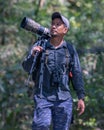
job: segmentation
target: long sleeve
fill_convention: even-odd
[[[82,72],[79,59],[78,55],[75,48],[73,46],[74,50],[73,60],[72,71],[72,76],[73,74],[72,79],[73,88],[75,89],[76,93],[77,93],[78,99],[83,99],[85,95],[84,84],[83,77],[82,76]]]
[[[33,63],[34,57],[32,55],[28,55],[24,60],[22,63],[22,66],[25,71],[29,73],[31,69]]]

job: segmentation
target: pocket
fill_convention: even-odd
[[[62,75],[62,81],[61,79],[62,83],[62,89],[67,90],[69,90],[68,80],[68,76],[65,74]]]
[[[64,74],[62,77],[62,83],[65,87],[67,85],[68,79],[67,75]]]

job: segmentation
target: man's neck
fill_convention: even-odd
[[[56,48],[60,46],[63,42],[63,37],[59,38],[60,37],[53,37],[50,39],[50,43]]]

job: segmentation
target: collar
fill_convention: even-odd
[[[61,46],[57,47],[60,48],[67,48],[67,44],[66,41],[64,41]],[[46,45],[46,48],[55,48],[52,44],[51,45],[49,40]]]

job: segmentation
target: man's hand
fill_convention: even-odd
[[[85,104],[83,99],[81,99],[78,101],[78,105],[77,110],[79,111],[79,115],[83,114],[85,110]]]
[[[36,46],[32,48],[31,52],[33,56],[34,56],[36,52],[40,52],[44,49],[40,46]]]

